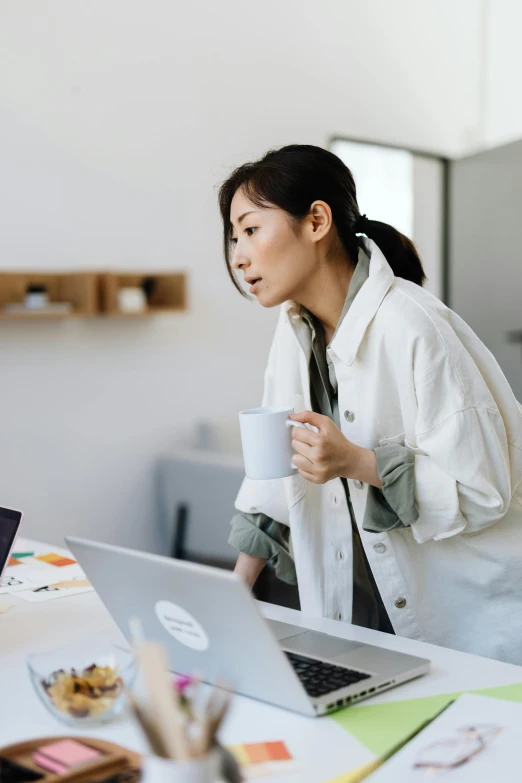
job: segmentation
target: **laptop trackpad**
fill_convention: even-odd
[[[358,642],[342,639],[318,632],[308,631],[292,638],[286,639],[280,643],[283,649],[300,654],[316,658],[328,659],[340,663],[349,663],[349,661],[341,661],[340,658],[351,653],[363,645]]]

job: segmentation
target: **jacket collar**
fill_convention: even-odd
[[[394,275],[392,270],[378,246],[372,240],[365,240],[365,244],[370,256],[369,277],[356,296],[338,329],[336,334],[331,344],[331,349],[345,365],[351,365],[355,359],[367,329],[378,310],[383,300],[393,283]],[[290,300],[283,304],[284,311],[308,360],[311,352],[310,330],[303,321],[301,316],[302,310],[301,306]]]

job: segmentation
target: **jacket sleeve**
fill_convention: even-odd
[[[461,533],[475,533],[499,521],[508,511],[513,493],[519,480],[518,459],[513,460],[513,448],[509,443],[503,419],[495,401],[476,365],[460,343],[454,349],[457,353],[452,356],[444,340],[438,339],[423,344],[414,363],[415,393],[417,404],[415,444],[404,443],[415,453],[415,498],[419,516],[412,524],[413,534],[418,543],[446,538]]]
[[[283,479],[265,480],[253,480],[245,477],[243,481],[235,501],[235,508],[239,511],[247,514],[262,513],[276,521],[285,525],[289,526],[289,514],[287,498]],[[275,379],[274,375],[275,357],[277,349],[277,331],[280,327],[279,323],[271,345],[266,369],[264,375],[264,386],[261,407],[270,406],[276,404],[275,395]]]
[[[237,550],[253,556],[264,558],[271,561],[274,566],[276,575],[281,580],[291,584],[297,584],[296,573],[292,553],[289,527],[280,524],[263,514],[251,514],[237,513],[231,521],[231,531],[228,543]]]
[[[470,408],[455,413],[432,430],[418,436],[415,460],[415,492],[419,518],[411,527],[417,542],[422,543],[430,539],[439,540],[456,534],[477,532],[491,525],[503,517],[509,508],[512,492],[511,487],[509,450],[502,418],[497,410]]]
[[[373,450],[376,455],[378,475],[382,483],[382,489],[369,485],[363,521],[363,529],[369,532],[380,533],[403,527],[409,526],[417,520],[419,516],[415,500],[414,474],[415,470],[415,455],[403,445],[395,444],[390,444],[377,447]]]

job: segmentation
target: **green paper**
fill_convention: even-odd
[[[13,553],[12,556],[13,558],[17,559],[34,556],[34,552],[16,552],[18,553]]]
[[[382,756],[403,740],[424,722],[432,718],[449,703],[464,692],[458,692],[454,693],[416,699],[412,699],[367,706],[356,706],[339,711],[330,716],[378,757]],[[489,696],[516,702],[522,702],[522,683],[511,685],[501,686],[465,692]]]

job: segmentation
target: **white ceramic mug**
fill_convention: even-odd
[[[291,427],[307,428],[305,424],[288,419],[289,414],[294,414],[293,408],[283,407],[265,407],[251,409],[240,412],[239,417],[245,471],[248,478],[253,479],[277,479],[294,475],[297,469],[292,462],[293,455]]]

